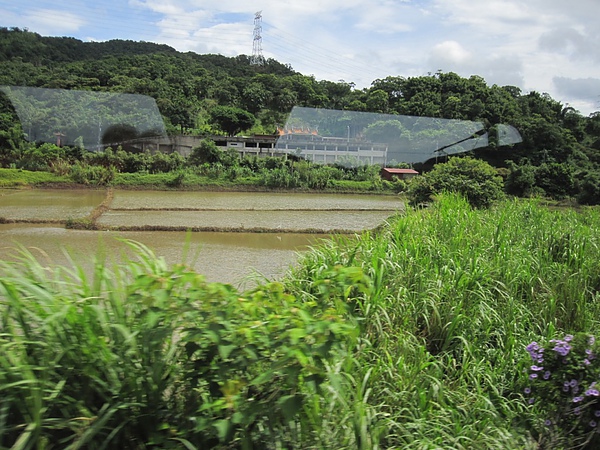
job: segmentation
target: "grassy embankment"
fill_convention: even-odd
[[[177,448],[381,448],[534,448],[545,437],[541,413],[527,406],[522,394],[527,383],[525,346],[533,340],[556,337],[559,332],[600,332],[598,292],[600,285],[600,212],[596,209],[552,211],[532,201],[506,201],[489,210],[472,210],[461,198],[445,197],[428,209],[409,212],[392,220],[386,228],[354,238],[342,237],[309,252],[284,282],[241,294],[226,286],[206,284],[181,268],[169,269],[149,255],[112,273],[99,264],[93,277],[88,278],[79,270],[52,272],[27,260],[20,266],[3,266],[0,293],[3,308],[0,343],[0,384],[4,390],[0,412],[0,440],[4,447],[27,448],[34,442],[62,447]]]
[[[308,192],[335,193],[394,193],[394,185],[390,183],[374,183],[370,181],[336,180],[330,180],[326,188],[318,189],[310,189],[305,187],[291,188],[271,188],[262,184],[259,177],[242,177],[232,180],[223,177],[217,178],[197,175],[191,172],[150,174],[144,173],[116,173],[111,181],[99,183],[94,182],[84,183],[75,182],[69,175],[59,175],[49,172],[36,172],[18,169],[0,169],[0,188],[43,187],[74,187],[72,188],[109,186],[124,189],[193,190],[267,191],[276,190]]]

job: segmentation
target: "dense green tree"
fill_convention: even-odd
[[[392,143],[400,139],[407,131],[403,124],[398,120],[381,120],[372,123],[365,129],[364,134],[367,139],[373,142],[388,143]]]
[[[370,90],[365,103],[368,110],[372,112],[387,113],[389,109],[388,98],[388,94],[384,91],[380,89]]]
[[[201,141],[200,145],[194,148],[188,158],[187,163],[193,166],[200,166],[204,164],[219,164],[226,168],[238,166],[240,162],[239,154],[235,149],[231,149],[224,151],[217,147],[213,140],[209,139],[205,139]]]
[[[217,124],[219,128],[230,136],[234,135],[241,131],[249,129],[255,124],[256,118],[249,112],[236,107],[222,106],[215,106],[210,112],[210,116],[212,121]]]

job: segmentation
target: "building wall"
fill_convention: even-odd
[[[350,159],[355,159],[362,163],[385,165],[387,154],[387,148],[380,144],[348,141],[344,139],[325,138],[315,141],[310,139],[302,140],[294,140],[278,139],[274,136],[246,137],[230,137],[212,136],[218,148],[223,150],[236,149],[241,156],[255,155],[260,156],[284,156],[289,153],[317,163],[334,163]],[[177,152],[186,157],[190,155],[193,148],[197,147],[206,136],[196,136],[181,135],[177,136],[149,138],[141,139],[132,144],[141,151],[146,151],[154,152],[159,151],[167,153]]]

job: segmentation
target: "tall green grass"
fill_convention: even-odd
[[[20,263],[0,263],[0,448],[23,449],[112,449],[183,448],[188,449],[221,448],[288,448],[299,443],[311,444],[318,440],[313,434],[312,417],[302,411],[318,397],[329,365],[340,344],[353,339],[355,328],[332,309],[319,310],[286,294],[279,283],[269,283],[243,294],[224,284],[206,283],[203,277],[181,265],[170,268],[140,245],[134,244],[138,258],[109,271],[100,260],[91,274],[76,266],[72,269],[44,267],[24,251]]]
[[[70,182],[69,178],[65,176],[61,176],[48,172],[36,172],[18,169],[8,169],[0,168],[0,188],[10,188],[44,184],[50,184],[54,183],[59,184]]]
[[[536,446],[537,432],[531,425],[521,393],[527,376],[522,373],[526,363],[525,346],[534,339],[555,337],[558,332],[598,331],[600,315],[598,292],[600,285],[600,212],[596,209],[553,211],[532,201],[507,201],[490,210],[474,210],[460,197],[444,196],[429,209],[411,211],[389,220],[389,225],[374,234],[364,234],[353,239],[343,237],[309,252],[287,280],[287,286],[298,297],[310,298],[318,293],[318,286],[327,281],[331,268],[337,266],[358,266],[372,279],[372,288],[366,293],[355,293],[352,315],[358,318],[361,328],[360,343],[353,353],[354,364],[347,367],[346,384],[340,389],[353,394],[335,408],[336,417],[352,416],[347,425],[356,420],[356,405],[363,409],[377,435],[370,438],[382,448],[525,448]],[[357,390],[370,393],[367,401],[356,395]]]
[[[443,196],[428,209],[407,211],[376,231],[353,237],[340,237],[312,249],[282,283],[269,283],[242,294],[227,285],[205,283],[202,277],[180,265],[171,268],[139,245],[139,258],[109,271],[100,261],[91,274],[77,268],[46,268],[25,253],[21,262],[0,265],[0,448],[125,448],[410,449],[537,449],[544,438],[536,427],[540,419],[523,398],[529,360],[525,347],[532,341],[580,331],[597,334],[600,328],[600,212],[595,209],[553,211],[535,201],[506,201],[489,210],[474,210],[459,196]]]

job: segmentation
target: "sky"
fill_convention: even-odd
[[[25,28],[45,36],[70,36],[86,41],[125,39],[163,43],[182,51],[201,53],[217,53],[227,56],[252,55],[256,13],[261,12],[260,42],[263,56],[287,64],[304,75],[314,75],[315,79],[354,83],[358,89],[369,87],[374,80],[391,76],[416,76],[453,71],[464,77],[480,75],[490,84],[518,86],[524,93],[535,91],[547,93],[564,105],[573,107],[585,115],[600,110],[600,0],[307,0],[287,2],[270,0],[96,0],[0,0],[0,26]]]

